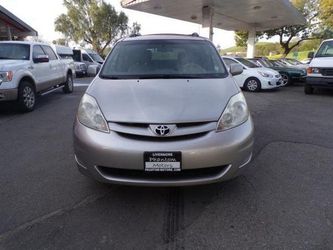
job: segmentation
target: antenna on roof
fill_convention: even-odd
[[[135,33],[133,34],[132,34],[128,37],[137,37],[142,35],[139,33]]]
[[[195,32],[190,35],[194,37],[199,37],[199,34]]]

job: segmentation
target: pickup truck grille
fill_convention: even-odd
[[[320,70],[322,75],[325,76],[333,76],[333,68],[323,68]]]

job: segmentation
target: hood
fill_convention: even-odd
[[[239,92],[238,88],[231,77],[221,79],[168,79],[130,80],[107,80],[96,78],[92,85],[88,88],[87,93],[95,97],[103,113],[108,121],[117,122],[144,123],[177,123],[217,121],[221,115],[228,102],[231,97]]]
[[[333,57],[320,57],[316,58],[313,58],[310,64],[310,67],[318,67],[322,68],[320,67],[327,68],[333,68]]]
[[[0,71],[4,71],[16,69],[14,68],[19,67],[26,64],[26,63],[30,61],[24,60],[0,60]]]
[[[279,75],[279,72],[273,69],[262,67],[258,68],[253,68],[253,71],[254,69],[257,73],[258,71],[273,75]]]

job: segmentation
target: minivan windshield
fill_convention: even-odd
[[[30,45],[26,44],[5,43],[4,43],[0,43],[0,61],[1,59],[12,60],[29,60],[30,58]]]
[[[327,41],[323,43],[316,54],[315,58],[316,57],[333,57],[333,41]]]
[[[200,41],[180,39],[168,40],[147,40],[125,41],[117,44],[107,59],[99,77],[105,78],[118,79],[137,79],[172,78],[222,78],[227,76],[227,72],[216,49],[207,41]]]

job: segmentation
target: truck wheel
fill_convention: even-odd
[[[65,84],[63,88],[63,92],[66,93],[72,93],[74,89],[73,77],[72,74],[68,73],[67,76]]]
[[[307,85],[307,83],[304,88],[304,90],[305,94],[309,95],[313,94],[314,90],[314,89],[311,85]]]
[[[29,112],[33,111],[35,107],[36,97],[36,93],[34,87],[30,82],[25,81],[21,83],[18,90],[18,105],[19,109],[23,112]]]

